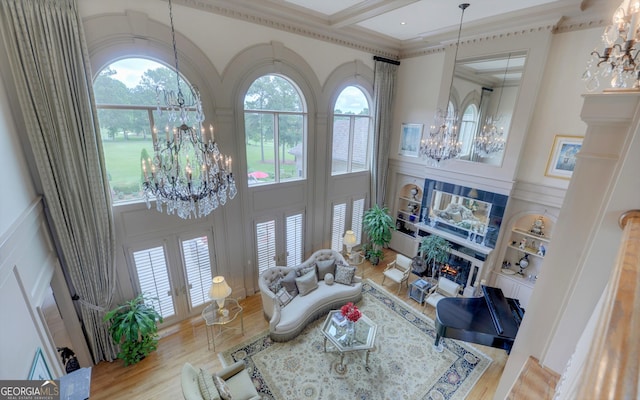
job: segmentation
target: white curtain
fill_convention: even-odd
[[[105,311],[110,307],[115,286],[115,238],[110,200],[93,97],[89,59],[76,0],[1,0],[0,5],[0,25],[8,56],[27,135],[33,152],[52,226],[63,265],[75,292],[79,296],[80,314],[94,361],[113,360],[117,354],[102,320]]]
[[[371,193],[372,205],[377,204],[382,207],[386,198],[386,186],[389,152],[389,144],[392,128],[393,106],[395,93],[397,69],[399,62],[378,57],[374,57],[375,62],[374,69],[374,134],[372,158],[371,181]]]

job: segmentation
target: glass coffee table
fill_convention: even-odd
[[[333,316],[340,313],[340,310],[331,310],[321,328],[324,338],[324,351],[327,352],[327,340],[331,343],[340,354],[340,363],[337,369],[341,372],[344,371],[344,355],[349,352],[361,351],[365,351],[365,369],[370,372],[369,363],[369,354],[374,345],[377,327],[370,319],[363,314],[361,318],[354,324],[354,331],[352,339],[349,340],[347,332],[347,322],[339,323]]]
[[[244,334],[243,312],[243,308],[239,305],[238,301],[232,298],[226,298],[223,309],[219,310],[217,303],[213,302],[205,307],[202,312],[202,316],[205,321],[207,333],[207,339],[208,349],[211,350],[211,344],[213,344],[213,350],[216,350],[215,340],[217,336],[221,335],[223,328],[238,329]],[[239,316],[240,322],[240,327],[232,327],[228,325],[236,320]]]

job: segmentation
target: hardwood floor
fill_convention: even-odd
[[[177,400],[182,398],[180,375],[183,364],[189,362],[196,367],[214,371],[222,367],[217,353],[235,345],[260,333],[268,328],[268,322],[263,318],[261,298],[259,293],[239,301],[244,310],[244,335],[233,331],[225,332],[216,342],[216,352],[207,350],[207,337],[204,324],[200,316],[182,322],[162,330],[158,350],[134,366],[125,367],[122,361],[102,362],[92,368],[91,400],[112,399],[166,399]],[[474,346],[494,360],[466,399],[472,400],[492,399],[507,358],[506,351],[474,344]],[[360,266],[359,274],[364,270],[364,277],[380,284],[382,280],[382,273],[387,263],[393,260],[395,253],[386,250],[384,259],[375,267],[366,262]],[[403,286],[398,297],[421,312],[423,307],[407,297],[407,289]],[[395,283],[387,280],[384,287],[392,293],[396,293],[397,287]],[[436,311],[427,305],[425,314],[433,319]],[[418,279],[413,275],[409,281]]]

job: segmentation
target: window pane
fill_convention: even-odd
[[[103,150],[112,197],[114,203],[142,199],[141,184],[142,180],[141,159],[153,154],[152,127],[157,124],[159,132],[163,132],[167,122],[166,111],[160,117],[155,110],[158,104],[156,89],[160,87],[170,90],[177,90],[176,74],[173,69],[155,61],[139,58],[127,58],[112,63],[99,72],[93,84],[103,145]],[[188,99],[191,95],[191,86],[180,76],[181,90]]]
[[[246,154],[249,186],[275,181],[275,172],[274,125],[274,115],[262,113],[245,113]]]
[[[370,117],[355,117],[354,137],[352,159],[351,172],[366,170],[368,169],[369,133]]]
[[[305,151],[303,143],[303,117],[299,115],[279,114],[278,125],[278,138],[280,150],[279,160],[280,162],[280,181],[286,181],[297,180],[305,178]]]
[[[212,277],[209,250],[207,235],[202,237],[196,238],[190,240],[182,241],[182,248],[183,258],[189,291],[189,296],[190,304],[192,308],[196,307],[209,301],[208,292],[211,285]]]
[[[332,175],[348,172],[348,164],[350,137],[350,117],[346,116],[339,116],[334,116],[333,131],[332,160]]]
[[[152,302],[157,312],[165,319],[175,314],[173,299],[171,295],[171,290],[168,271],[163,247],[157,247],[134,252],[133,256],[141,292],[150,298],[154,298]]]
[[[276,266],[275,256],[276,254],[275,229],[275,220],[272,220],[256,224],[256,248],[257,252],[258,272],[260,274],[268,268]]]
[[[369,146],[370,126],[369,103],[363,91],[355,86],[348,86],[341,92],[336,101],[334,109],[332,140],[332,175],[367,170],[369,166]]]
[[[255,80],[249,88],[244,99],[247,164],[249,186],[261,184],[306,179],[306,149],[304,145],[306,136],[306,123],[305,106],[299,89],[290,81],[281,76],[273,75],[266,75]]]
[[[333,208],[332,223],[331,249],[340,252],[342,251],[343,237],[345,232],[346,218],[346,203],[342,203],[340,204],[334,204]]]
[[[302,263],[303,259],[303,214],[297,214],[286,217],[286,240],[287,262],[287,267],[293,267]]]
[[[103,152],[113,201],[123,201],[142,198],[141,185],[142,179],[141,162],[142,158],[148,159],[153,152],[153,144],[148,111],[142,110],[99,109],[98,113],[100,124]]]

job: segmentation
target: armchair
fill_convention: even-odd
[[[398,283],[398,289],[397,293],[399,293],[403,282],[408,286],[408,281],[410,270],[411,272],[412,259],[409,258],[401,254],[397,254],[395,260],[388,264],[383,273],[383,277],[382,286],[386,278],[388,278],[397,283]]]
[[[222,378],[234,400],[260,400],[261,398],[256,389],[246,369],[243,361],[239,361],[235,363],[225,367],[213,375],[201,369],[197,369],[187,362],[183,365],[181,377],[182,391],[185,400],[221,399],[218,389],[214,383],[214,376]]]
[[[430,290],[426,298],[424,306],[425,308],[428,303],[435,308],[438,302],[442,299],[446,297],[457,297],[460,289],[461,285],[450,280],[444,277],[439,277],[437,284]]]

